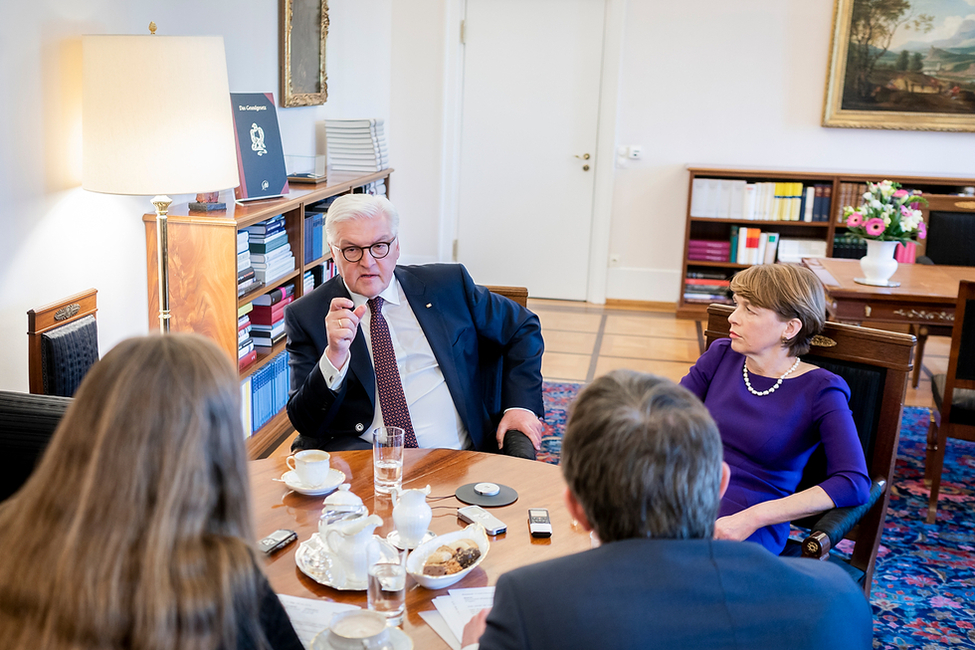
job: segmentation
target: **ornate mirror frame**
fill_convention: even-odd
[[[327,100],[326,45],[329,24],[327,0],[281,0],[280,8],[281,42],[281,87],[280,100],[283,107],[323,105]]]

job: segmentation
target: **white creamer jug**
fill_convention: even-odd
[[[431,488],[428,484],[424,489],[394,490],[393,495],[394,507],[392,517],[401,542],[404,547],[414,548],[420,544],[427,531],[432,518],[432,510],[426,501],[426,497],[430,494]]]
[[[366,583],[367,571],[370,561],[378,558],[380,553],[379,543],[373,534],[374,529],[383,523],[382,518],[374,514],[367,517],[338,521],[329,526],[325,535],[326,543],[345,571],[348,583]]]

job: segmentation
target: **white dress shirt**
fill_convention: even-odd
[[[397,361],[398,368],[418,445],[422,448],[468,449],[472,447],[469,436],[458,413],[437,360],[398,281],[394,279],[380,295],[384,301],[382,313],[387,323]],[[319,367],[330,389],[337,392],[341,387],[349,366],[348,358],[342,369],[336,369],[323,352],[319,362]],[[372,359],[370,326],[372,310],[367,307],[359,324]],[[375,416],[371,427],[360,437],[371,443],[373,430],[383,425],[377,386]],[[366,297],[349,291],[356,308],[368,302]]]

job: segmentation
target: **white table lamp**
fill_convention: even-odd
[[[151,200],[156,208],[160,330],[169,332],[168,257],[167,213],[172,200],[165,195],[210,192],[236,187],[239,183],[235,140],[223,37],[88,35],[83,37],[83,157],[82,186],[89,191],[128,195],[157,195]]]

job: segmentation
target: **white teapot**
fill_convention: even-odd
[[[368,511],[360,497],[350,491],[350,484],[344,483],[338,487],[336,491],[323,500],[324,507],[319,522],[319,534],[324,541],[328,529],[331,525],[339,521],[368,516]]]
[[[367,576],[367,571],[370,561],[375,561],[380,555],[379,543],[373,534],[374,529],[383,523],[382,518],[375,514],[365,517],[338,521],[330,525],[325,534],[325,540],[329,548],[336,557],[345,573],[347,584],[365,584]]]
[[[428,484],[425,488],[404,490],[394,489],[392,494],[394,506],[392,517],[402,546],[406,548],[414,548],[420,544],[427,531],[432,518],[432,510],[426,501],[426,497],[431,493],[431,488]]]

